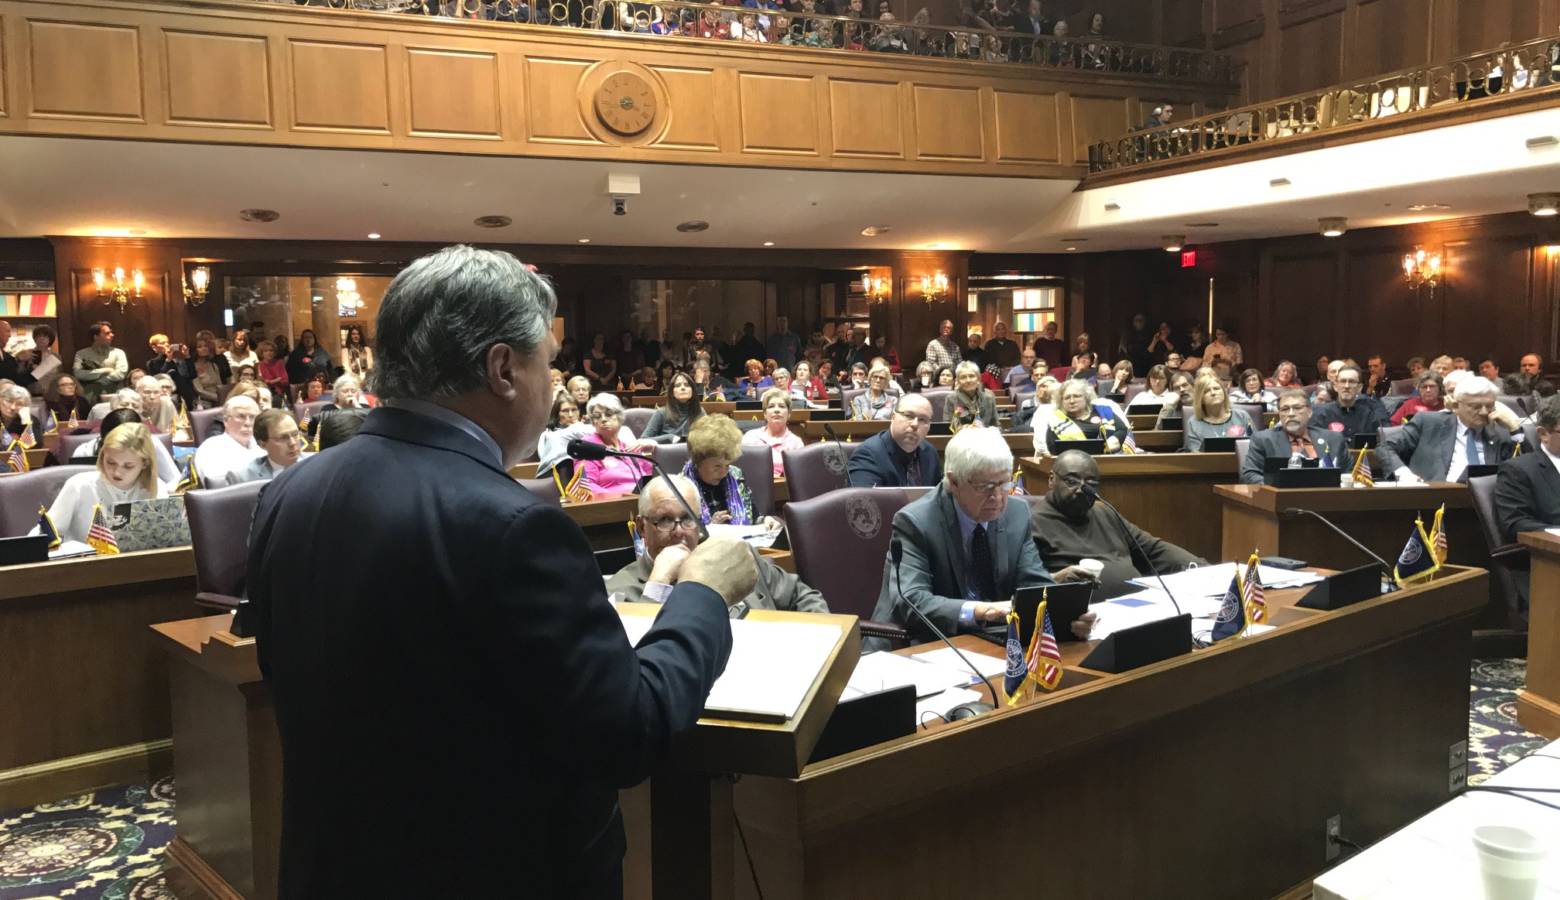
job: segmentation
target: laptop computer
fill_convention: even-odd
[[[1230,437],[1212,437],[1203,439],[1201,452],[1218,452],[1233,453],[1235,450],[1235,443],[1238,438]]]
[[[110,522],[110,526],[121,553],[190,545],[191,541],[189,526],[184,504],[183,495],[170,497],[119,503],[115,504]]]
[[[1058,642],[1077,640],[1069,626],[1087,611],[1096,587],[1093,582],[1083,581],[1057,584],[1044,588],[1031,588],[1019,590],[1013,597],[1013,607],[1020,619],[1020,636],[1022,644],[1027,651],[1035,629],[1039,603],[1045,598],[1054,634]]]
[[[43,535],[0,539],[0,566],[8,566],[44,562],[48,560],[48,537]]]

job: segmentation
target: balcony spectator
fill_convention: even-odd
[[[1090,24],[1085,37],[1091,41],[1083,46],[1082,63],[1085,68],[1100,69],[1116,68],[1110,57],[1110,48],[1102,42],[1109,40],[1106,30],[1104,13],[1096,12],[1091,16]]]

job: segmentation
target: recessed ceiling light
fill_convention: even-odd
[[[487,215],[476,218],[473,223],[477,226],[490,229],[508,227],[513,221],[511,217],[503,215]]]
[[[591,242],[591,238],[586,237],[577,239],[577,243],[583,244],[587,244]]]
[[[1219,222],[1190,222],[1185,223],[1185,227],[1192,228],[1210,228],[1219,227]]]
[[[1104,205],[1104,211],[1111,212],[1118,211],[1122,208],[1117,201],[1112,200],[1106,202]]]
[[[1414,204],[1407,207],[1408,210],[1416,212],[1451,210],[1451,205],[1440,203],[1422,203],[1420,204]]]
[[[766,241],[762,243],[764,247],[771,247],[775,246],[775,241]]]
[[[1546,217],[1555,216],[1560,210],[1560,194],[1554,193],[1537,193],[1528,195],[1528,210],[1533,216]]]
[[[1180,251],[1185,243],[1185,235],[1175,234],[1161,236],[1161,240],[1163,249],[1168,252],[1176,252]]]
[[[1550,149],[1560,144],[1560,138],[1551,135],[1529,138],[1525,143],[1528,150]]]
[[[1074,244],[1087,242],[1089,238],[1083,237],[1065,237],[1060,239],[1063,244]]]
[[[1269,184],[1271,188],[1286,187],[1291,185],[1291,181],[1286,178],[1277,178],[1273,179],[1270,179]]]
[[[1077,246],[1068,246],[1064,249],[1069,252],[1077,251]]]
[[[1326,237],[1336,237],[1344,234],[1347,229],[1347,220],[1343,217],[1325,217],[1317,219],[1320,233]]]
[[[381,234],[377,232],[370,232],[367,236],[368,239],[373,240],[377,240],[381,238]]]
[[[680,223],[676,226],[676,230],[683,233],[692,233],[703,232],[709,228],[709,223],[701,220],[691,220]]]
[[[242,209],[239,214],[241,220],[248,222],[265,223],[273,222],[279,219],[279,213],[273,210],[257,208]]]
[[[864,236],[872,237],[879,236],[889,233],[892,229],[889,225],[871,225],[862,229],[860,233]]]

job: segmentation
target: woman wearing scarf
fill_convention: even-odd
[[[688,431],[689,460],[682,473],[694,482],[699,492],[699,517],[702,524],[753,525],[752,499],[739,468],[733,464],[741,457],[741,431],[729,416],[722,415],[704,415]]]
[[[1069,379],[1061,385],[1058,406],[1046,437],[1047,452],[1054,456],[1067,449],[1066,442],[1093,439],[1104,439],[1106,453],[1118,453],[1130,435],[1129,427],[1107,407],[1097,405],[1093,389],[1081,379]]]
[[[981,384],[980,368],[974,363],[966,361],[958,364],[955,370],[955,389],[947,395],[944,401],[945,417],[955,430],[972,423],[993,428],[997,423],[995,395]]]
[[[878,365],[872,369],[868,377],[865,391],[855,396],[851,403],[850,416],[851,420],[881,420],[886,421],[891,418],[897,397],[889,389],[891,378],[890,369],[885,365]]]

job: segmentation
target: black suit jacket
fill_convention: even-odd
[[[1519,533],[1560,526],[1560,474],[1541,448],[1535,447],[1501,466],[1497,472],[1495,498],[1504,540],[1515,543]]]
[[[698,584],[679,584],[636,651],[627,641],[583,533],[559,508],[542,503],[508,476],[476,438],[449,424],[402,409],[380,408],[354,439],[286,471],[261,492],[250,536],[248,571],[260,665],[273,694],[283,758],[282,898],[407,897],[614,896],[620,892],[624,839],[616,789],[641,781],[666,753],[674,734],[692,727],[731,647],[727,610],[718,594]]]
[[[849,484],[853,487],[935,487],[942,477],[939,453],[924,440],[917,449],[920,471],[920,479],[912,484],[907,478],[906,467],[901,461],[902,453],[893,441],[889,431],[885,429],[862,442],[851,457],[848,469]]]
[[[1238,476],[1241,483],[1252,484],[1272,483],[1273,478],[1265,472],[1266,461],[1271,458],[1289,459],[1291,450],[1288,437],[1280,425],[1254,433],[1250,438],[1246,455]],[[1318,428],[1308,428],[1308,436],[1317,449],[1319,456],[1330,460],[1333,466],[1343,468],[1353,466],[1353,459],[1345,452],[1343,439],[1340,433]]]

